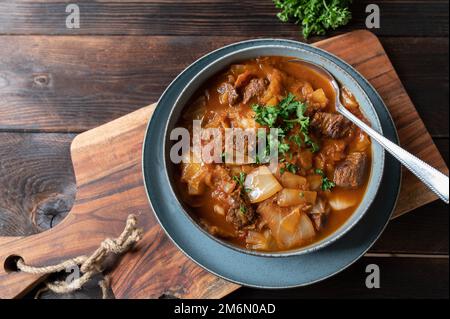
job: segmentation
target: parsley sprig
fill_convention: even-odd
[[[303,134],[305,143],[311,147],[312,152],[316,152],[319,150],[319,146],[313,141],[309,135],[310,118],[309,117],[304,115],[306,110],[306,104],[302,103],[301,102],[296,110],[297,119],[291,120],[285,120],[286,122],[291,123],[298,123],[300,126],[300,130]]]
[[[241,190],[241,195],[244,195],[243,191],[248,192],[249,192],[252,190],[248,188],[245,188],[244,183],[245,183],[246,175],[244,172],[240,172],[238,176],[233,176],[233,180],[236,181]]]
[[[335,29],[348,23],[351,18],[351,13],[349,6],[353,0],[273,0],[277,8],[281,9],[277,16],[281,21],[286,22],[292,19],[296,22],[294,23],[301,25],[304,37],[307,38],[311,35],[324,35],[328,29]]]
[[[240,172],[238,176],[233,176],[233,180],[236,181],[240,189],[240,194],[241,198],[245,198],[246,193],[251,192],[251,189],[247,188],[246,189],[244,185],[245,181],[247,175],[243,172]],[[246,214],[248,209],[244,203],[241,203],[239,208],[241,213],[244,214]]]
[[[279,141],[278,146],[279,154],[286,155],[290,149],[289,145],[286,141],[286,135],[297,123],[303,136],[304,143],[310,147],[312,152],[317,152],[319,148],[318,144],[313,141],[309,134],[310,118],[305,115],[307,107],[305,103],[295,100],[296,96],[290,93],[287,97],[282,100],[277,106],[265,106],[257,104],[253,104],[252,108],[255,113],[255,121],[261,125],[271,128],[277,128]],[[289,139],[294,141],[297,145],[302,146],[302,139],[297,135],[291,135]],[[275,141],[269,134],[268,147],[272,147]]]
[[[245,177],[246,179],[246,174],[244,172],[240,172],[238,176],[233,176],[233,180],[237,182],[240,187],[244,187]]]
[[[321,186],[323,191],[325,191],[330,190],[336,186],[336,184],[332,181],[328,179],[328,178],[323,171],[324,170],[318,169],[317,170],[316,168],[315,173],[322,176],[322,186]]]
[[[296,174],[298,172],[299,168],[294,164],[287,162],[286,162],[284,167],[280,169],[280,174],[282,174],[287,171],[292,172],[290,173]]]

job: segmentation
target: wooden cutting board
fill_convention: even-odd
[[[132,213],[138,215],[140,225],[145,231],[144,237],[133,252],[126,254],[112,272],[112,288],[117,298],[157,298],[165,295],[183,298],[220,298],[240,287],[216,277],[196,265],[175,247],[160,228],[149,206],[144,188],[141,167],[141,149],[147,124],[155,105],[150,105],[116,120],[81,134],[74,139],[71,149],[78,190],[74,207],[62,223],[46,232],[26,237],[0,237],[0,298],[20,297],[42,279],[38,276],[8,271],[2,267],[10,255],[20,256],[29,264],[37,266],[49,265],[71,257],[91,253],[105,237],[115,237],[122,231],[127,216]],[[399,79],[378,39],[369,31],[357,31],[315,43],[320,47],[340,57],[350,63],[372,83],[386,103],[396,123],[402,146],[433,166],[448,174],[448,170],[444,162]],[[394,216],[398,216],[438,198],[408,172],[404,171],[401,194]]]

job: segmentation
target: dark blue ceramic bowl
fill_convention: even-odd
[[[144,143],[143,158],[143,167],[144,179],[150,202],[158,220],[168,235],[185,254],[201,266],[226,279],[244,285],[271,288],[282,288],[306,285],[326,278],[344,269],[359,258],[369,249],[384,229],[395,206],[399,190],[401,175],[400,165],[391,157],[385,154],[379,145],[373,143],[373,162],[368,188],[362,202],[347,222],[333,234],[318,243],[299,249],[277,253],[265,253],[249,251],[232,246],[209,235],[194,222],[178,199],[173,187],[173,166],[166,155],[169,154],[168,132],[174,127],[187,101],[204,81],[230,64],[253,57],[272,55],[296,57],[322,65],[327,69],[356,96],[363,112],[374,128],[393,141],[398,143],[398,139],[393,121],[382,100],[372,86],[348,64],[327,52],[306,44],[291,41],[266,39],[248,41],[234,44],[215,51],[199,59],[185,70],[174,80],[163,94],[149,124]]]

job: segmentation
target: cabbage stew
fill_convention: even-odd
[[[362,200],[368,181],[371,162],[371,141],[367,135],[335,111],[335,97],[330,83],[318,73],[303,65],[289,62],[290,58],[270,56],[244,61],[230,66],[209,80],[196,93],[184,109],[179,125],[192,132],[194,120],[201,121],[201,128],[217,128],[222,131],[230,128],[251,129],[278,129],[277,143],[278,159],[275,169],[269,169],[268,165],[255,158],[245,163],[208,163],[192,160],[192,155],[184,162],[177,165],[178,192],[183,203],[189,207],[189,213],[210,234],[243,248],[262,251],[282,251],[306,246],[321,240],[335,231],[349,218]],[[360,118],[365,120],[353,95],[345,87],[342,91],[342,104]],[[235,147],[234,152],[247,152],[248,144],[242,148]],[[225,141],[221,141],[223,156]]]

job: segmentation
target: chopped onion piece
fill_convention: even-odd
[[[226,192],[224,193],[230,194],[235,189],[236,185],[234,182],[225,182],[222,187],[222,189]]]
[[[281,176],[281,183],[285,188],[300,189],[304,189],[307,184],[307,179],[304,177],[294,174],[290,172],[284,172]]]
[[[247,248],[253,249],[256,250],[268,250],[273,249],[273,239],[270,233],[270,230],[266,230],[263,232],[253,231],[251,229],[246,237],[246,244]]]
[[[302,235],[302,240],[303,242],[307,240],[309,240],[315,236],[315,230],[311,220],[310,219],[306,214],[302,213],[300,218],[299,229],[299,230]]]
[[[271,231],[272,236],[276,243],[279,249],[288,249],[300,245],[315,236],[315,229],[309,217],[297,207],[293,209],[278,206],[272,199],[262,202],[258,207],[258,212],[261,216],[262,220],[267,224]]]
[[[225,210],[222,206],[218,205],[214,205],[214,207],[213,208],[215,213],[221,215],[225,215]]]
[[[265,200],[279,192],[283,188],[274,176],[266,166],[260,166],[249,173],[246,178],[244,184],[246,190],[251,203],[257,203]]]
[[[286,216],[282,218],[280,223],[279,228],[276,232],[275,231],[278,245],[282,248],[288,249],[297,245],[302,244],[309,240],[315,236],[315,230],[313,225],[310,219],[306,214],[302,212],[297,208],[290,213]]]
[[[311,175],[307,176],[307,180],[309,184],[311,190],[313,190],[317,191],[321,189],[322,183],[322,176],[317,174],[313,175]]]
[[[323,107],[327,105],[328,101],[328,100],[322,88],[315,90],[311,95],[311,97],[312,101],[319,104]]]
[[[188,184],[188,195],[200,195],[204,193],[205,189],[205,180],[208,175],[209,166],[200,161],[195,157],[195,153],[191,152],[183,154],[183,158],[181,180]]]
[[[314,204],[316,200],[317,196],[317,192],[309,191],[305,191],[297,189],[289,189],[285,188],[278,194],[278,198],[277,203],[280,207],[286,207],[304,204]]]
[[[357,203],[357,199],[353,197],[351,197],[345,196],[345,197],[337,195],[335,196],[330,196],[329,199],[329,203],[332,209],[336,211],[343,210],[347,209],[356,205]]]

